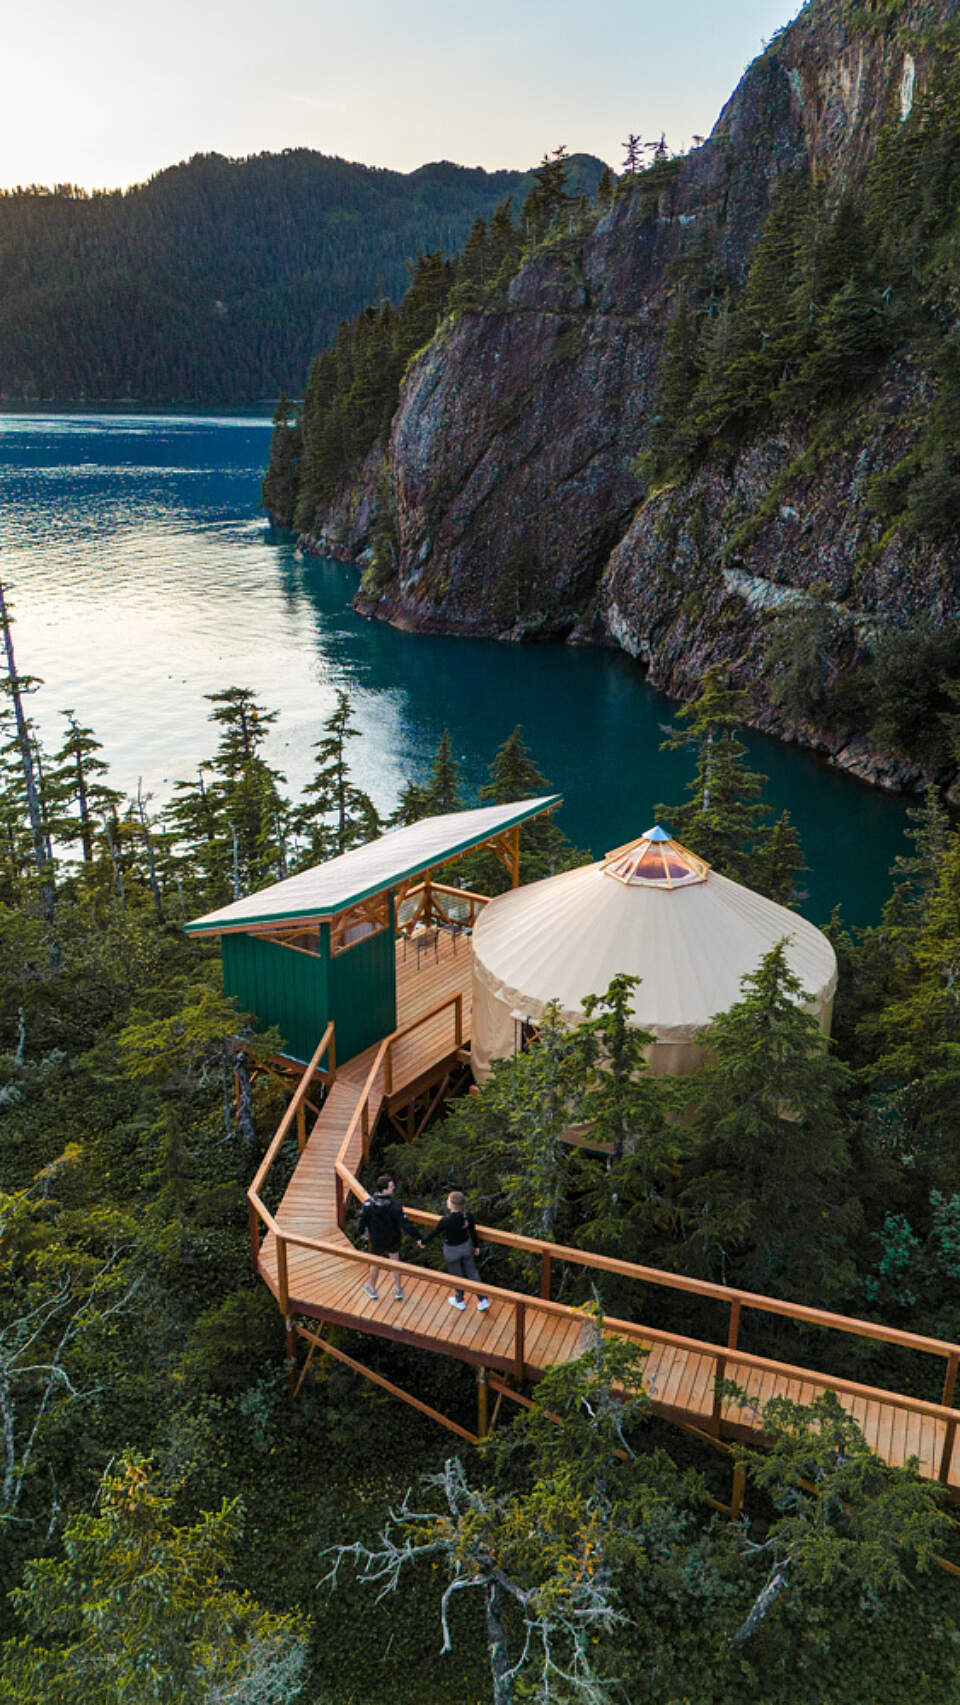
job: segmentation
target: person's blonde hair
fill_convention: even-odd
[[[457,1190],[449,1193],[447,1200],[449,1208],[453,1211],[462,1211],[466,1206],[466,1195],[461,1191]]]

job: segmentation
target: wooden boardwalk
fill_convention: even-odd
[[[592,1328],[581,1312],[550,1300],[551,1266],[570,1263],[637,1279],[646,1298],[651,1284],[717,1298],[731,1310],[726,1345],[691,1340],[635,1321],[607,1319],[606,1331],[635,1341],[648,1350],[643,1381],[655,1413],[717,1439],[758,1436],[760,1407],[776,1394],[807,1404],[827,1389],[833,1389],[879,1455],[893,1464],[918,1456],[924,1476],[941,1479],[953,1496],[960,1496],[960,1451],[954,1444],[960,1413],[954,1406],[960,1347],[883,1326],[485,1228],[482,1240],[525,1250],[541,1264],[540,1297],[466,1283],[467,1309],[451,1308],[452,1282],[440,1272],[401,1262],[404,1300],[394,1299],[390,1263],[382,1263],[377,1301],[363,1291],[370,1258],[351,1243],[343,1229],[347,1197],[366,1195],[357,1179],[377,1117],[412,1093],[442,1082],[470,1035],[471,948],[442,932],[429,946],[397,942],[398,1031],[338,1068],[274,1219],[259,1198],[262,1181],[291,1126],[293,1111],[324,1051],[323,1042],[251,1187],[251,1232],[256,1263],[288,1321],[297,1316],[395,1340],[463,1360],[520,1384],[538,1377],[548,1365],[575,1357],[587,1346]],[[740,1313],[745,1308],[780,1314],[802,1323],[883,1341],[944,1360],[945,1372],[939,1401],[922,1399],[745,1353],[737,1347]],[[717,1377],[734,1380],[752,1397],[749,1409],[716,1398]],[[485,1290],[492,1300],[488,1311],[478,1312],[475,1297]],[[409,1216],[429,1226],[437,1216],[408,1210]],[[268,1228],[260,1243],[260,1222]]]

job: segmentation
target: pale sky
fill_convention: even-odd
[[[70,181],[90,187],[127,185],[198,151],[238,155],[301,146],[403,171],[438,158],[491,168],[526,168],[559,143],[621,165],[623,139],[630,129],[651,140],[664,130],[673,149],[710,130],[725,99],[765,40],[797,11],[797,0],[613,0],[594,6],[572,0],[317,0],[36,0],[7,8],[0,51],[0,186]]]

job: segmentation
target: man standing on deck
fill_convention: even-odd
[[[389,1174],[378,1177],[375,1193],[365,1201],[361,1209],[359,1223],[361,1235],[369,1237],[371,1255],[399,1260],[402,1235],[404,1231],[415,1237],[418,1229],[406,1218],[400,1203],[395,1196],[395,1181]],[[378,1297],[377,1287],[378,1266],[371,1262],[368,1281],[364,1285],[365,1292],[375,1301]],[[404,1300],[400,1273],[394,1273],[394,1298]]]

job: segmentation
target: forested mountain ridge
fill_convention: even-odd
[[[953,772],[944,725],[960,675],[960,465],[955,448],[960,410],[960,355],[956,338],[960,105],[956,0],[813,0],[749,68],[703,147],[623,174],[610,195],[586,209],[567,198],[517,246],[513,275],[446,309],[431,344],[410,362],[390,425],[334,494],[308,490],[318,417],[305,408],[295,524],[317,547],[367,564],[366,589],[378,613],[403,624],[474,633],[602,639],[642,658],[657,686],[687,697],[710,662],[723,662],[752,694],[754,722],[823,747],[849,767],[894,783]]]
[[[523,195],[529,179],[520,171],[491,172],[437,161],[407,174],[360,165],[303,148],[237,160],[213,154],[195,156],[128,190],[86,194],[67,186],[0,193],[0,399],[23,401],[141,400],[237,403],[299,392],[311,355],[335,336],[338,323],[374,299],[398,300],[409,282],[408,264],[422,251],[456,252],[473,222],[509,195]],[[584,156],[581,167],[591,188],[603,167]]]

